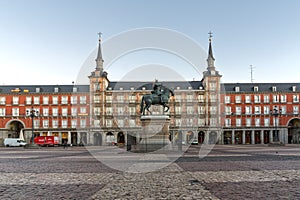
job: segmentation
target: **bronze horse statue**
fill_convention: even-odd
[[[155,85],[154,87],[154,91],[151,91],[152,94],[147,94],[143,95],[142,100],[140,106],[140,114],[141,112],[144,116],[145,114],[145,110],[147,110],[151,115],[151,111],[148,109],[152,106],[150,105],[162,105],[163,107],[163,111],[166,112],[169,110],[168,102],[169,102],[170,95],[174,96],[174,94],[173,90],[161,85]]]

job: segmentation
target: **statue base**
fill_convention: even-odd
[[[141,116],[141,120],[142,132],[140,136],[140,141],[137,146],[137,151],[140,152],[151,152],[159,150],[165,150],[170,143],[171,143],[169,139],[169,126],[170,120],[169,116],[160,115],[158,116]]]

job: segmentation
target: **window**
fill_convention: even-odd
[[[199,106],[198,109],[198,113],[201,114],[205,114],[205,107],[203,106]]]
[[[216,119],[214,118],[210,118],[210,125],[214,126],[215,124],[216,126]]]
[[[19,97],[18,96],[14,96],[13,99],[13,104],[16,105],[19,103]]]
[[[112,120],[111,119],[107,119],[106,122],[106,126],[108,127],[112,127]]]
[[[58,108],[52,108],[52,115],[54,116],[58,116]]]
[[[231,119],[230,118],[226,118],[225,121],[225,127],[230,127],[231,125]]]
[[[176,126],[181,126],[181,119],[175,119],[175,122]]]
[[[57,96],[53,96],[52,99],[52,104],[57,105],[58,103],[58,97]]]
[[[38,120],[34,120],[34,126],[35,128],[39,128],[40,126],[40,121]]]
[[[45,105],[49,104],[49,97],[47,96],[43,96],[43,104]]]
[[[40,103],[40,97],[39,96],[35,96],[34,99],[34,103],[35,105],[39,105]]]
[[[176,94],[175,97],[175,101],[177,102],[181,102],[182,98],[181,99],[181,94]]]
[[[198,122],[199,126],[204,126],[205,124],[205,119],[201,118],[197,120],[199,121]]]
[[[47,108],[43,108],[43,116],[49,116],[49,109]]]
[[[193,114],[194,112],[193,111],[193,107],[191,106],[187,106],[187,114]]]
[[[192,94],[188,94],[187,96],[187,100],[188,102],[192,102],[193,100],[193,95]]]
[[[240,87],[236,86],[235,88],[235,92],[240,92]]]
[[[204,97],[204,95],[198,95],[198,99],[200,103],[201,101],[201,103],[205,102]]]
[[[56,94],[59,90],[59,88],[57,87],[56,88],[55,86],[54,91]]]
[[[241,107],[239,106],[237,106],[236,109],[236,113],[235,114],[237,115],[241,115],[242,111]]]
[[[94,110],[94,115],[100,115],[100,108],[99,107],[95,107]]]
[[[251,126],[251,118],[246,118],[246,125],[247,127]]]
[[[270,107],[268,106],[264,106],[264,114],[268,115],[270,112]]]
[[[26,104],[28,105],[32,104],[31,103],[32,98],[30,96],[26,96]]]
[[[71,96],[71,104],[77,104],[77,96]]]
[[[62,96],[61,99],[61,104],[68,104],[68,96]]]
[[[216,102],[217,100],[217,99],[216,95],[210,95],[210,102]]]
[[[0,103],[1,105],[5,105],[6,101],[6,98],[4,97],[0,97]]]
[[[5,108],[0,108],[0,115],[1,117],[5,116]]]
[[[131,95],[129,96],[129,100],[131,103],[135,103],[136,99],[136,96],[135,95]]]
[[[209,90],[212,91],[216,90],[216,83],[209,83]]]
[[[254,107],[255,111],[254,110],[255,113],[253,114],[261,114],[261,107],[260,106],[256,106]]]
[[[261,99],[260,101],[260,95],[254,95],[254,103],[260,103]]]
[[[241,118],[237,118],[236,121],[236,126],[239,127],[241,126]]]
[[[235,103],[241,103],[241,96],[235,96]]]
[[[273,103],[278,103],[279,101],[279,95],[273,95]]]
[[[294,103],[298,103],[299,102],[299,98],[298,95],[293,95],[293,101]]]
[[[94,103],[100,103],[100,96],[94,96]]]
[[[269,103],[269,95],[264,95],[264,103]]]
[[[264,124],[265,126],[269,126],[270,125],[269,118],[264,118]]]
[[[80,122],[80,128],[86,128],[86,119],[81,119]]]
[[[281,114],[286,114],[286,106],[281,106]]]
[[[248,95],[246,95],[245,98],[245,103],[251,103],[251,97]]]
[[[62,126],[62,128],[68,128],[68,120],[61,120]]]
[[[258,127],[260,126],[260,118],[256,118],[255,121],[255,126]]]
[[[75,87],[73,87],[73,92],[76,93],[77,92],[77,88]]]
[[[100,120],[94,120],[94,125],[95,127],[99,127],[100,125]],[[107,119],[106,122],[107,124]],[[110,119],[110,121],[111,121],[111,120]]]
[[[210,109],[210,114],[216,114],[217,112],[217,107],[215,106],[211,106]]]
[[[129,126],[131,127],[135,127],[135,120],[134,119],[130,119],[129,122]]]
[[[68,108],[62,108],[62,116],[67,116],[68,114]]]
[[[286,95],[281,95],[281,103],[286,103],[287,99],[286,100]]]
[[[43,120],[43,128],[49,128],[49,120]]]
[[[123,115],[124,113],[124,107],[119,107],[117,108],[118,114]]]
[[[293,106],[293,114],[298,114],[299,112],[299,107],[297,106]]]
[[[86,96],[80,96],[80,104],[86,104]]]
[[[253,90],[255,91],[253,92],[258,92],[258,86],[254,86]]]
[[[109,115],[113,114],[113,112],[112,107],[106,107],[106,114]]]
[[[40,88],[36,88],[36,93],[39,93],[40,92]]]
[[[296,86],[292,86],[292,91],[295,92],[296,92]]]
[[[19,108],[12,108],[12,116],[19,116]]]
[[[225,114],[227,115],[231,115],[231,107],[230,106],[226,106],[225,109]]]
[[[130,115],[135,115],[136,113],[136,108],[134,107],[129,107],[129,111]]]
[[[230,103],[230,96],[225,96],[225,103],[228,104]]]
[[[272,89],[273,92],[276,92],[277,89],[276,86],[273,86]]]
[[[71,128],[76,128],[77,126],[77,121],[78,120],[74,119],[72,120],[71,121]]]
[[[54,128],[58,128],[58,120],[52,120],[52,127]]]
[[[80,109],[80,113],[85,114],[86,112],[86,107],[81,107]]]
[[[175,109],[175,113],[177,114],[181,114],[181,107],[180,106],[176,106]]]
[[[73,116],[77,116],[77,108],[76,107],[72,107],[71,110],[71,115]]]
[[[252,110],[251,106],[246,106],[245,109],[245,114],[248,114],[246,115],[252,114]]]

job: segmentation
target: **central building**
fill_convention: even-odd
[[[99,43],[96,61],[96,67],[89,77],[90,83],[90,113],[91,117],[90,132],[90,139],[93,140],[94,145],[111,145],[115,143],[119,145],[123,145],[128,142],[132,144],[138,143],[141,131],[140,112],[140,105],[143,95],[151,93],[153,88],[154,82],[114,82],[109,80],[108,73],[104,70],[101,43],[101,38],[99,38]],[[201,143],[212,144],[217,143],[221,138],[222,131],[221,102],[221,86],[220,82],[221,76],[215,67],[211,41],[210,37],[207,62],[207,69],[203,74],[202,81],[170,81],[158,80],[165,86],[174,90],[175,96],[171,97],[169,102],[170,110],[166,113],[170,118],[170,136],[169,138],[171,142],[183,141],[183,143],[188,143],[192,142],[193,138],[197,138],[197,142]],[[151,106],[151,111],[153,115],[160,115],[164,113],[161,106]]]

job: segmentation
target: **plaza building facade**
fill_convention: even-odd
[[[166,87],[173,89],[175,96],[170,96],[169,105],[171,109],[165,113],[162,106],[151,106],[152,115],[166,115],[170,116],[169,138],[172,143],[182,143],[215,144],[267,144],[277,142],[285,144],[290,143],[299,143],[300,137],[299,99],[300,83],[229,83],[221,84],[221,75],[215,68],[211,37],[209,41],[207,67],[199,81],[166,81],[162,80],[150,82],[138,81],[118,82],[110,81],[108,73],[104,69],[100,37],[95,68],[88,77],[90,85],[49,85],[35,86],[31,85],[13,86],[0,86],[0,138],[13,137],[19,137],[22,129],[26,140],[30,140],[33,124],[35,135],[51,135],[58,136],[61,144],[65,141],[74,145],[109,145],[116,144],[120,146],[137,144],[140,140],[140,134],[142,130],[140,119],[141,115],[140,108],[143,95],[151,93],[156,82],[162,84]],[[34,119],[30,118],[30,113],[32,109],[39,113]]]

